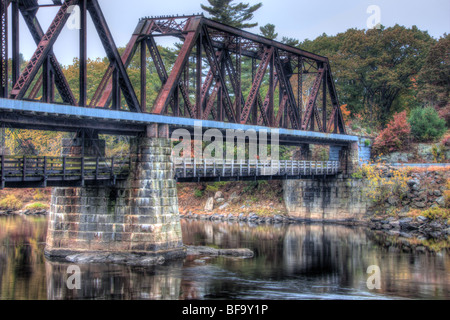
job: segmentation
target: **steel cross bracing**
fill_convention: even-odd
[[[54,1],[60,8],[47,33],[43,32],[35,16],[40,7],[37,0],[21,1],[13,13],[20,12],[38,47],[35,53],[22,73],[17,76],[17,64],[14,60],[18,49],[13,50],[13,88],[8,94],[7,9],[11,2],[1,0],[0,8],[2,45],[0,70],[2,78],[0,97],[8,97],[12,99],[36,99],[43,90],[42,101],[54,103],[53,85],[57,88],[63,103],[74,106],[143,112],[205,120],[212,120],[243,124],[263,125],[270,127],[345,134],[345,127],[328,59],[278,42],[207,19],[201,15],[160,17],[147,17],[140,20],[122,56],[118,51],[97,0],[78,0]],[[80,61],[80,88],[84,88],[79,97],[75,98],[54,54],[52,48],[70,14],[69,7],[79,4],[83,14],[89,13],[110,62],[108,69],[93,96],[87,97],[86,84],[86,61]],[[174,63],[169,63],[155,41],[160,37],[174,37],[183,43]],[[154,67],[162,84],[155,101],[148,101],[146,69]],[[134,88],[126,70],[138,51],[141,65],[140,100],[136,94],[138,88]],[[80,32],[80,57],[86,49],[86,29]],[[252,65],[252,78],[245,74]],[[306,81],[307,75],[316,77],[313,81]],[[305,108],[302,101],[308,101]],[[121,95],[125,101],[123,105]]]

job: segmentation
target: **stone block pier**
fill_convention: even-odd
[[[114,187],[89,186],[78,188],[53,188],[47,240],[45,251],[47,256],[61,258],[80,253],[89,254],[104,253],[129,253],[146,256],[150,255],[171,259],[184,257],[186,253],[182,241],[176,185],[174,178],[174,167],[171,161],[171,147],[169,138],[154,136],[134,138],[131,144],[131,163],[130,174],[127,180],[118,182]],[[92,148],[96,139],[84,139],[87,148],[71,148],[71,150],[82,150],[93,153],[100,148]],[[83,140],[75,140],[75,144]]]

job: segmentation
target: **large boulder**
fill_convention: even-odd
[[[213,197],[209,197],[207,201],[204,209],[206,212],[210,212],[213,211],[214,207],[214,199]]]

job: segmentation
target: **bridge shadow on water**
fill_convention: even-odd
[[[81,290],[69,290],[67,284],[69,263],[49,262],[43,254],[47,222],[45,218],[22,217],[1,217],[0,222],[0,299],[141,299],[162,300],[207,299],[371,299],[404,297],[409,298],[449,298],[450,278],[447,271],[450,260],[448,254],[415,254],[384,246],[374,234],[364,229],[330,225],[309,224],[295,225],[258,225],[231,223],[218,223],[198,221],[182,221],[183,241],[189,245],[204,245],[221,248],[234,248],[243,247],[253,249],[256,257],[249,259],[210,257],[188,257],[184,260],[148,267],[107,264],[80,264],[81,276]],[[369,265],[380,265],[382,290],[371,291],[366,288],[367,275],[366,271]]]

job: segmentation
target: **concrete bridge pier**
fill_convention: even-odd
[[[164,125],[153,125],[148,128],[147,135],[133,139],[131,145],[131,172],[127,180],[110,187],[90,186],[79,188],[55,188],[52,194],[51,207],[46,247],[45,252],[47,256],[62,258],[72,254],[83,253],[95,254],[100,253],[134,254],[141,256],[161,257],[166,260],[184,257],[186,253],[182,241],[181,227],[178,209],[176,182],[174,178],[174,168],[171,158],[171,143],[168,137],[168,127]],[[85,139],[83,148],[75,147],[70,150],[87,150],[98,141]]]
[[[345,222],[361,220],[367,210],[368,202],[363,192],[363,181],[356,179],[352,179],[352,174],[358,168],[359,164],[358,143],[354,143],[343,147],[330,146],[330,161],[341,161],[342,169],[342,174],[332,178],[326,178],[320,177],[315,179],[293,180],[287,180],[283,181],[283,190],[286,207],[290,215],[294,217],[312,221]]]

